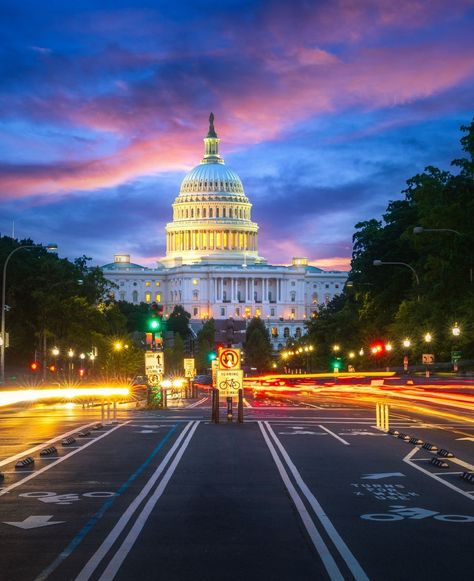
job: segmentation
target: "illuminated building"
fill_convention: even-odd
[[[178,303],[191,313],[191,325],[197,331],[205,320],[212,317],[217,321],[227,319],[240,320],[258,316],[267,322],[274,347],[281,348],[289,338],[296,338],[304,333],[304,323],[317,309],[341,292],[348,273],[336,271],[324,271],[308,264],[308,259],[300,257],[293,258],[290,266],[270,265],[258,252],[258,225],[251,220],[251,204],[245,193],[240,177],[225,164],[219,153],[219,139],[215,131],[211,113],[208,135],[204,139],[204,156],[200,163],[186,175],[173,205],[173,221],[166,225],[166,257],[158,262],[157,268],[149,268],[132,263],[128,254],[115,255],[113,263],[102,266],[104,275],[118,286],[114,298],[135,303],[156,301],[164,305],[165,313],[169,314]]]

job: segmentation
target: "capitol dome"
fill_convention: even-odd
[[[251,204],[245,194],[241,180],[235,172],[226,166],[224,160],[219,154],[219,140],[214,128],[214,117],[212,112],[209,119],[209,132],[204,139],[205,149],[204,156],[200,163],[187,174],[182,182],[179,193],[173,205],[173,222],[167,224],[167,254],[163,262],[168,266],[201,262],[216,262],[228,264],[245,264],[265,261],[258,255],[258,225],[251,221]]]

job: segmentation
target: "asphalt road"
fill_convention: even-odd
[[[376,429],[374,402],[333,396],[280,396],[254,400],[250,393],[246,397],[245,424],[227,423],[223,407],[219,426],[210,423],[210,403],[205,394],[190,406],[160,411],[119,408],[118,422],[91,430],[101,418],[98,408],[83,409],[79,406],[41,406],[0,410],[0,470],[5,475],[0,484],[0,580],[76,579],[260,580],[376,579],[380,580],[470,578],[473,570],[474,512],[474,485],[461,478],[462,471],[474,472],[474,424],[467,415],[465,420],[442,415],[442,407],[432,411],[391,407],[390,427],[454,453],[455,458],[439,458],[448,464],[447,469],[430,464],[437,454]],[[14,462],[29,455],[35,461],[18,470]],[[55,445],[58,453],[40,457],[40,449]],[[76,441],[67,446],[60,443],[67,433],[75,435]]]

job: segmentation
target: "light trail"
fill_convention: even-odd
[[[34,402],[40,400],[56,399],[65,400],[70,400],[82,397],[123,397],[131,395],[128,387],[95,387],[73,388],[40,389],[26,389],[6,391],[0,391],[0,407],[11,405],[24,402]]]

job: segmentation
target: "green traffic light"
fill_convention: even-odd
[[[158,320],[153,320],[149,321],[149,328],[153,330],[157,330],[160,328],[160,324]]]
[[[210,352],[208,355],[209,362],[210,361],[212,361],[216,359],[217,358],[217,354],[214,352]]]

